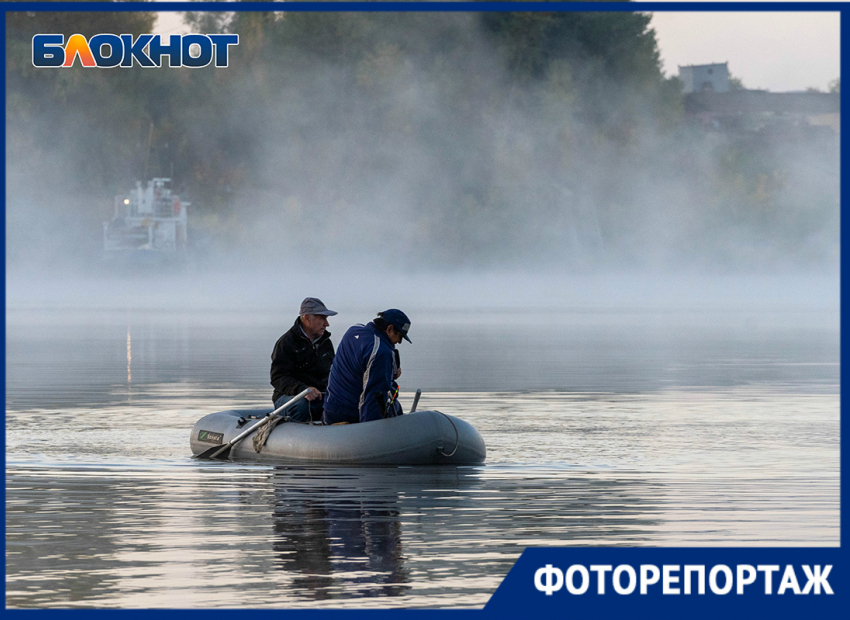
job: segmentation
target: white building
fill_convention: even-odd
[[[684,84],[683,94],[687,94],[697,92],[729,92],[729,78],[728,63],[716,64],[679,66],[679,78]]]

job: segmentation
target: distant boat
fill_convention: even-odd
[[[187,208],[191,203],[181,201],[180,197],[173,194],[168,186],[171,180],[167,178],[153,178],[143,187],[142,182],[137,180],[136,187],[126,194],[115,196],[114,218],[103,223],[103,234],[104,254],[107,260],[138,262],[138,263],[166,261],[184,258],[187,246]]]

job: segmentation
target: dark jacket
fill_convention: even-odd
[[[400,408],[388,406],[388,392],[396,393],[393,379],[397,364],[394,347],[385,333],[378,330],[372,322],[366,325],[355,325],[348,330],[341,340],[328,382],[328,392],[325,398],[323,420],[325,424],[365,422],[393,416],[400,412]]]
[[[297,318],[292,328],[277,340],[271,356],[271,384],[274,388],[272,402],[284,395],[294,396],[308,387],[314,387],[324,393],[327,389],[328,378],[335,354],[333,345],[330,339],[331,333],[327,331],[323,334],[315,345],[305,336],[300,325],[300,319]]]

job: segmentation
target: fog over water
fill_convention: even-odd
[[[365,321],[381,309],[397,306],[410,310],[439,310],[459,313],[492,310],[527,310],[537,314],[544,312],[589,312],[601,310],[648,312],[727,311],[761,314],[812,312],[830,315],[829,324],[837,324],[839,301],[838,276],[814,275],[773,275],[695,276],[687,274],[653,275],[628,273],[585,276],[545,275],[518,271],[411,275],[389,271],[365,274],[361,272],[297,273],[290,276],[246,271],[205,277],[192,275],[137,278],[34,279],[10,273],[7,280],[7,308],[97,308],[201,311],[206,310],[280,310],[284,316],[294,315],[304,295],[320,296],[329,306],[358,312]]]
[[[634,76],[645,68],[605,68],[592,59],[550,63],[517,78],[521,57],[477,14],[390,15],[339,23],[353,42],[374,41],[358,61],[291,45],[286,63],[266,60],[246,33],[229,66],[197,82],[226,103],[179,110],[181,69],[162,74],[153,106],[141,120],[128,158],[110,170],[95,167],[102,146],[116,137],[89,123],[84,100],[75,96],[14,118],[7,146],[7,269],[9,305],[293,307],[304,295],[319,295],[338,305],[374,309],[390,305],[449,308],[726,307],[838,307],[838,137],[811,137],[793,123],[745,127],[736,133],[712,132],[693,124],[664,127],[678,112],[665,109]],[[110,217],[113,196],[142,179],[142,169],[150,176],[174,176],[175,190],[189,201],[189,261],[177,270],[119,269],[101,256],[102,222]],[[98,93],[118,107],[127,103],[124,87],[107,74]],[[267,22],[278,28],[313,16]],[[216,169],[217,161],[229,157],[240,164]],[[9,97],[17,102],[19,82],[11,81]],[[45,144],[42,133],[56,127],[56,136]],[[182,128],[169,134],[164,119]]]

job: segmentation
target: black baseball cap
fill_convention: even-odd
[[[402,333],[404,339],[411,343],[412,342],[407,335],[411,325],[410,320],[405,313],[397,309],[390,309],[380,312],[376,315],[397,330]]]

